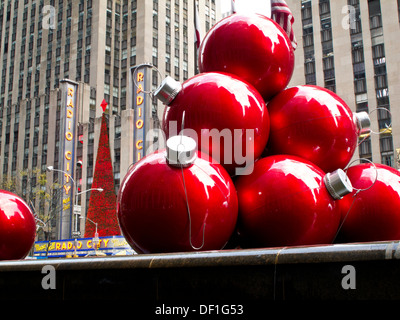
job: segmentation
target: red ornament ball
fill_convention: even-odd
[[[211,72],[216,71],[234,74],[253,85],[267,101],[286,87],[290,81],[294,70],[294,51],[290,40],[284,30],[273,20],[258,14],[250,15],[234,14],[214,24],[201,43],[199,54],[199,72]]]
[[[184,118],[184,129],[185,135],[192,137],[197,143],[199,150],[208,155],[214,160],[223,165],[230,175],[238,174],[236,170],[253,164],[254,160],[260,157],[266,147],[269,135],[269,115],[262,97],[253,87],[235,76],[217,72],[210,72],[197,75],[185,81],[177,94],[165,108],[162,126],[167,138],[180,133],[182,129],[182,122]]]
[[[309,85],[303,85],[286,89],[273,98],[267,105],[270,117],[270,135],[267,147],[267,155],[286,154],[298,156],[310,161],[327,173],[340,168],[344,169],[351,159],[357,146],[360,129],[357,125],[357,120],[356,116],[342,99],[333,92],[321,87]]]
[[[336,200],[327,189],[324,181],[325,173],[309,161],[294,156],[279,155],[266,157],[257,161],[251,174],[240,176],[235,183],[239,202],[239,213],[238,228],[241,240],[245,246],[266,247],[326,244],[332,243],[337,231],[340,221],[340,208]]]
[[[36,226],[35,219],[31,210],[24,200],[12,193],[4,190],[0,190],[0,260],[15,260],[24,259],[28,254],[34,243],[36,234]]]
[[[392,167],[380,164],[366,163],[352,166],[347,169],[347,174],[355,189],[352,193],[346,196],[339,202],[342,209],[342,226],[339,233],[339,238],[341,242],[359,242],[400,240],[400,173]]]
[[[232,180],[225,170],[218,164],[213,164],[203,159],[199,153],[193,163],[183,168],[168,163],[166,150],[156,152],[147,156],[135,164],[128,172],[120,186],[117,204],[117,215],[122,232],[130,246],[139,253],[161,253],[202,250],[218,250],[223,248],[231,237],[236,225],[238,210],[237,196]]]

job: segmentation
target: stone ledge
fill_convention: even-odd
[[[28,260],[0,262],[0,299],[43,299],[52,300],[101,299],[160,302],[165,300],[182,301],[256,301],[279,300],[332,300],[400,299],[400,278],[398,274],[400,263],[399,242],[379,242],[375,243],[341,244],[334,245],[261,249],[209,251],[205,252],[120,256]],[[42,289],[42,279],[47,275],[42,272],[42,268],[49,265],[54,266],[56,278],[56,289]],[[342,282],[346,275],[343,268],[348,265],[353,266],[356,273],[356,286],[354,290],[344,288]]]

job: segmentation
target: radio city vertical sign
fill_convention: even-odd
[[[149,71],[153,66],[149,64],[143,64],[135,67],[131,68],[131,88],[132,92],[131,97],[131,108],[134,109],[134,127],[133,160],[135,162],[137,162],[145,156],[145,144],[146,128],[147,102],[148,98],[147,95]]]
[[[75,182],[74,178],[75,158],[75,154],[77,107],[78,84],[76,82],[65,79],[60,81],[61,94],[60,129],[59,158],[59,168],[62,172],[62,177],[61,181],[62,187],[61,208],[61,213],[59,221],[59,235],[60,239],[66,239],[71,238],[71,230],[73,215],[74,202]]]

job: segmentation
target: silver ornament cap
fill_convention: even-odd
[[[358,128],[360,131],[360,135],[365,134],[370,132],[371,123],[369,115],[367,112],[356,112],[358,113],[354,113],[354,114]]]
[[[181,83],[169,76],[167,76],[162,82],[159,88],[154,92],[154,96],[166,105],[167,105],[172,102],[179,92],[181,91],[182,87]]]
[[[324,177],[324,182],[327,189],[331,195],[335,200],[339,200],[343,198],[343,196],[344,196],[352,192],[353,190],[352,184],[347,175],[342,169],[339,169],[331,173],[327,173]]]
[[[179,167],[181,166],[186,167],[192,165],[197,157],[197,147],[196,142],[193,138],[186,136],[181,135],[177,135],[172,137],[167,140],[167,145],[166,149],[167,153],[167,161],[169,165]]]

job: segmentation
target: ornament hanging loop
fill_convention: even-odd
[[[359,140],[358,146],[360,146],[365,140],[371,136],[371,134],[380,135],[387,133],[390,133],[392,129],[392,124],[390,121],[390,124],[385,124],[386,129],[379,130],[381,131],[379,132],[374,132],[374,131],[370,129],[362,136],[364,136],[362,140],[360,142]],[[369,112],[368,115],[372,115],[370,114],[375,111],[382,110],[386,111],[390,115],[390,119],[392,119],[392,117],[391,113],[387,108],[379,107]]]
[[[155,97],[154,96],[154,92],[156,92],[152,90],[148,91],[142,89],[144,88],[138,84],[138,69],[142,67],[148,67],[154,70],[162,77],[162,75],[158,68],[153,65],[154,64],[148,63],[143,63],[138,65],[134,68],[133,75],[133,82],[136,88],[140,89],[144,93],[150,95],[151,98]]]
[[[379,132],[375,132],[372,130],[368,131],[373,134],[379,135],[387,133],[390,133],[392,129],[392,122],[389,123],[391,124],[385,124],[385,129],[383,129]],[[390,118],[388,119],[392,120],[392,115],[390,111],[386,108],[382,107],[377,107],[377,108],[370,111],[369,114],[370,116],[372,112],[377,112],[378,110],[382,110],[386,111],[389,114]]]
[[[359,193],[363,191],[366,191],[373,187],[377,181],[378,177],[378,171],[375,164],[370,160],[365,158],[360,158],[362,159],[356,159],[350,162],[344,170],[346,172],[354,162],[363,160],[368,162],[371,163],[375,170],[375,178],[372,184],[366,188],[362,189],[354,188],[354,186],[353,185],[353,190],[357,191],[356,192],[354,195],[354,197]]]

